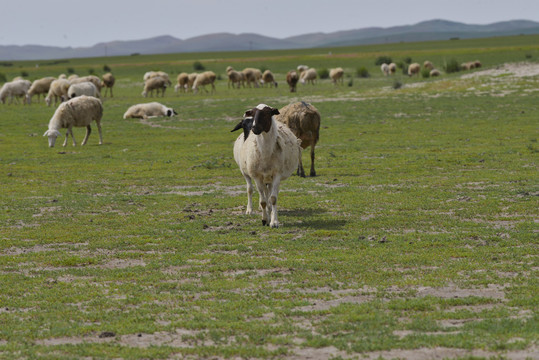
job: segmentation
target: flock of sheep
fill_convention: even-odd
[[[437,69],[436,69],[431,61],[426,60],[423,64],[423,68],[428,70],[429,77],[436,77],[441,75],[441,72]],[[380,68],[383,74],[387,76],[395,74],[398,66],[394,63],[386,64],[388,63],[383,63]],[[407,69],[408,76],[419,75],[422,66],[418,63],[411,63]],[[461,64],[460,68],[463,70],[469,70],[483,66],[480,61],[476,59],[476,61],[469,62]]]

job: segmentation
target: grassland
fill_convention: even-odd
[[[454,73],[435,80],[396,76],[404,86],[393,90],[394,80],[383,77],[373,61],[380,55],[439,63],[454,58],[461,62],[480,59],[487,70],[508,62],[536,64],[539,57],[539,36],[309,50],[242,53],[183,54],[71,60],[67,62],[17,62],[0,70],[8,79],[26,72],[30,78],[65,73],[69,67],[81,75],[109,66],[118,78],[114,98],[104,101],[104,145],[99,146],[95,131],[85,147],[48,148],[43,133],[54,110],[42,104],[0,106],[0,359],[108,359],[257,358],[261,359],[436,358],[538,358],[539,313],[538,254],[538,76],[497,75],[466,78]],[[289,178],[282,185],[279,201],[281,228],[261,227],[260,216],[245,216],[245,183],[231,155],[236,134],[229,132],[246,109],[262,102],[279,108],[297,99],[313,103],[322,113],[321,139],[316,151],[317,178]],[[191,71],[194,60],[223,76],[226,66],[272,68],[280,84],[278,89],[228,89],[225,80],[219,81],[215,95],[168,94],[160,101],[178,110],[178,117],[123,121],[122,114],[132,104],[141,102],[141,75],[147,70],[167,70],[173,77],[181,71]],[[342,87],[335,87],[326,80],[313,87],[300,86],[297,94],[289,94],[283,81],[285,72],[301,63],[320,68],[343,67],[349,76]],[[357,67],[366,66],[372,76],[364,80],[354,77]],[[73,130],[80,144],[84,129]],[[311,165],[304,153],[304,165]]]

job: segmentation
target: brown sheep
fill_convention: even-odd
[[[102,77],[102,84],[101,82],[102,87],[105,87],[105,92],[104,97],[106,97],[107,91],[108,90],[110,90],[110,96],[113,97],[113,93],[112,89],[115,83],[115,78],[110,72],[105,74]]]
[[[291,70],[287,73],[286,80],[290,88],[290,92],[296,92],[296,87],[298,80],[299,82],[299,77],[296,71],[292,70]]]
[[[179,89],[181,92],[185,92],[187,91],[186,87],[187,87],[189,75],[187,73],[183,72],[177,76],[177,83],[175,86],[175,92],[178,92]]]
[[[319,139],[319,132],[321,119],[319,111],[312,105],[304,102],[296,102],[288,105],[279,110],[279,115],[275,115],[277,120],[287,125],[291,130],[301,141],[301,147],[304,149],[310,146],[311,148],[311,163],[310,176],[316,176],[315,165],[315,146]],[[297,173],[300,177],[305,177],[305,173],[303,167],[301,157],[300,158]]]
[[[251,83],[253,83],[254,87],[258,88],[262,77],[262,73],[259,69],[253,68],[246,68],[241,72],[243,73],[248,86],[251,87]]]
[[[262,75],[262,82],[264,86],[268,83],[270,87],[274,87],[273,86],[277,87],[277,82],[275,81],[273,73],[269,70],[265,70],[263,74]]]
[[[413,63],[409,65],[408,70],[408,74],[409,76],[418,75],[420,72],[420,65],[417,63]]]
[[[433,63],[427,60],[423,63],[423,67],[429,70],[433,70],[434,69],[434,65],[432,64]]]

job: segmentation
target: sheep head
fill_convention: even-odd
[[[259,135],[263,132],[269,132],[271,128],[273,115],[278,115],[279,113],[278,109],[269,106],[264,104],[260,104],[251,110],[245,111],[244,117],[252,117],[253,121],[252,130],[255,135]]]
[[[50,129],[46,131],[43,136],[48,136],[49,146],[50,147],[54,147],[56,139],[59,136],[61,136],[61,133],[57,130],[50,130]]]
[[[235,127],[231,132],[233,132],[242,128],[244,132],[244,142],[247,138],[252,128],[253,124],[253,117],[244,115],[244,117]]]
[[[174,115],[178,115],[178,114],[175,110],[171,108],[167,108],[166,112],[166,116],[171,117]]]

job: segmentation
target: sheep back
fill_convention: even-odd
[[[319,134],[321,119],[320,112],[313,105],[303,102],[296,102],[288,105],[279,110],[280,115],[276,115],[276,120],[288,126],[294,135],[301,140],[301,147],[304,149],[317,143],[319,139]]]

